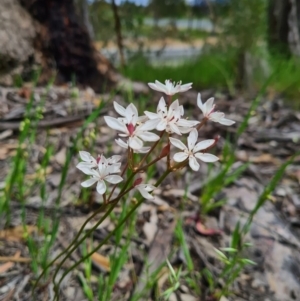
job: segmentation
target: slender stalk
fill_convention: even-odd
[[[108,197],[107,202],[109,203],[112,196],[115,190],[118,185],[119,184],[115,184],[110,193]],[[126,164],[123,169],[121,173],[121,177],[123,177],[126,170],[127,170],[128,166],[128,162],[126,162]]]
[[[140,168],[145,161],[152,152],[156,147],[163,136],[165,132],[166,131],[162,131],[160,134],[160,139],[155,142],[150,149],[145,155],[141,161],[137,168],[140,169]]]
[[[205,125],[208,120],[207,116],[206,118],[205,116],[202,121],[201,120],[200,124],[197,124],[199,125],[195,128],[199,131],[201,128],[201,127]]]
[[[99,245],[86,255],[64,272],[59,281],[56,285],[55,280],[55,276],[53,279],[55,297],[54,295],[54,301],[58,301],[59,295],[59,287],[62,281],[69,272],[75,268],[81,263],[91,256],[93,254],[111,238],[118,230],[130,217],[136,209],[140,206],[144,199],[145,198],[140,198],[138,201],[122,220],[119,223],[114,230],[107,235],[102,241]],[[166,170],[153,186],[159,186],[162,182],[168,175],[171,171],[172,170]],[[88,236],[92,231],[94,227],[89,231],[88,232]],[[111,213],[111,211],[114,207],[113,205],[109,210]]]

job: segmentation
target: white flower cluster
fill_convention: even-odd
[[[125,108],[114,101],[114,107],[116,111],[121,117],[117,118],[106,116],[104,118],[109,127],[119,132],[119,138],[115,140],[118,145],[126,149],[130,149],[134,152],[139,153],[149,153],[150,146],[144,146],[144,142],[156,142],[162,137],[150,131],[156,130],[161,132],[166,131],[169,135],[169,140],[172,145],[182,150],[174,154],[173,158],[175,162],[183,162],[188,161],[190,167],[195,171],[199,170],[200,166],[197,159],[206,162],[216,162],[218,159],[215,155],[207,153],[206,150],[212,147],[216,143],[215,139],[205,140],[197,143],[198,135],[197,127],[201,122],[194,120],[188,120],[184,118],[184,107],[180,105],[178,100],[171,102],[171,97],[175,94],[189,90],[192,86],[192,82],[181,86],[181,82],[176,84],[166,79],[165,84],[156,81],[153,83],[149,83],[150,88],[165,93],[168,97],[168,106],[163,96],[159,101],[156,112],[145,111],[143,116],[138,116],[138,111],[134,104],[130,104]],[[106,186],[105,181],[112,184],[118,184],[124,179],[116,174],[120,172],[120,156],[113,156],[107,159],[102,155],[95,159],[88,152],[81,151],[80,156],[83,162],[79,163],[77,168],[92,177],[81,184],[84,187],[89,187],[97,182],[97,192],[102,195],[106,193]],[[221,112],[215,112],[214,98],[208,99],[206,103],[202,103],[200,94],[198,94],[197,104],[204,115],[204,121],[210,120],[225,125],[231,125],[235,122],[225,118],[225,114]],[[137,183],[134,187],[139,190],[143,197],[149,199],[153,197],[150,193],[155,188],[153,185]],[[171,137],[172,134],[180,135],[189,133],[187,140],[187,146],[178,139]]]

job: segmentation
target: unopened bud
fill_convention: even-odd
[[[169,143],[164,147],[163,148],[161,152],[159,157],[162,158],[166,156],[170,153],[170,143]]]
[[[142,178],[137,178],[134,182],[133,186],[135,187],[136,186],[142,183]]]

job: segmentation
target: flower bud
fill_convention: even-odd
[[[163,148],[161,152],[159,157],[162,158],[166,156],[170,153],[170,143],[169,143],[164,147]]]
[[[135,187],[136,186],[142,183],[142,178],[137,178],[134,182],[133,186]]]

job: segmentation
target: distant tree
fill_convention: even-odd
[[[155,19],[167,17],[172,18],[182,17],[186,15],[187,11],[187,4],[185,0],[150,0],[149,4],[149,8],[153,15]]]

